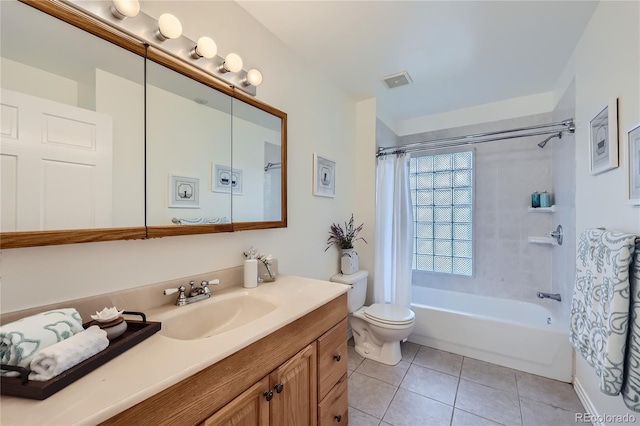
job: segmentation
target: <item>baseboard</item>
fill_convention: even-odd
[[[573,384],[574,389],[579,399],[588,414],[589,413],[592,417],[592,419],[599,419],[600,417],[598,413],[585,390],[578,379],[574,377]],[[596,422],[591,423],[595,426],[605,426],[605,424],[601,422]]]

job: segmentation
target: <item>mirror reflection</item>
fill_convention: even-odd
[[[243,183],[232,168],[231,160],[232,122],[231,116],[232,97],[151,61],[147,61],[147,226],[218,224],[231,223],[231,192]]]
[[[1,232],[144,226],[144,59],[137,55],[21,3],[15,2],[0,2],[1,12],[1,133],[0,148],[2,189],[1,194]]]
[[[239,181],[232,189],[233,198],[232,203],[233,209],[232,216],[234,222],[247,222],[280,221],[282,217],[281,205],[282,165],[282,135],[281,130],[282,120],[278,117],[239,100],[233,98],[233,171]]]

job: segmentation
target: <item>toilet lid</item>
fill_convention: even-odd
[[[390,324],[396,324],[398,325],[411,323],[414,319],[415,315],[414,312],[407,308],[401,306],[390,304],[374,304],[366,308],[364,315],[372,320]]]

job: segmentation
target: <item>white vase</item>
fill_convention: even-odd
[[[352,273],[358,272],[359,268],[359,258],[357,252],[353,249],[342,249],[341,262],[341,270],[342,274],[347,275],[354,274]]]

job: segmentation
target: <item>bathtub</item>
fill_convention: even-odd
[[[568,339],[568,321],[562,323],[545,307],[532,303],[429,288],[417,286],[412,287],[412,309],[415,313],[416,321],[415,328],[408,340],[415,343],[554,379],[570,383],[572,379],[572,349]]]

